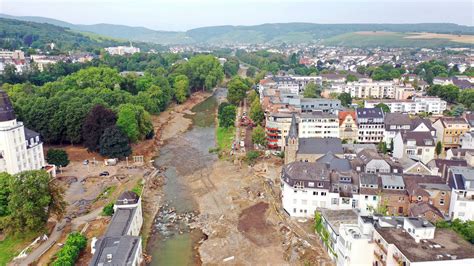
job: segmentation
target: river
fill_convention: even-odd
[[[159,155],[154,160],[155,168],[165,167],[165,183],[163,187],[163,204],[154,222],[154,233],[150,238],[147,249],[152,258],[150,265],[194,265],[198,259],[197,252],[194,248],[195,244],[200,240],[202,233],[190,230],[187,226],[187,222],[193,219],[198,210],[197,204],[187,184],[191,174],[201,170],[201,174],[217,160],[217,156],[209,153],[209,149],[215,147],[215,116],[217,105],[217,99],[226,91],[219,89],[215,94],[196,106],[191,111],[196,114],[187,116],[192,120],[192,125],[189,130],[172,138],[160,148]]]

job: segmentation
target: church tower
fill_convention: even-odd
[[[296,117],[294,113],[293,113],[292,117],[291,124],[289,131],[289,133],[286,139],[285,152],[285,164],[287,164],[296,161],[296,157],[298,149],[298,134],[297,130],[298,130],[297,126]]]

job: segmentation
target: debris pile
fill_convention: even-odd
[[[175,208],[171,207],[169,203],[164,203],[160,208],[155,218],[153,233],[157,232],[165,239],[172,236],[176,234],[181,234],[190,232],[194,228],[193,224],[197,221],[197,212],[193,211],[186,212],[182,213],[178,213]]]

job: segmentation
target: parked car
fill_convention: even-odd
[[[98,175],[101,176],[109,176],[109,172],[107,171],[103,171],[105,172],[102,172]]]
[[[83,163],[83,165],[88,165],[89,164],[89,160],[84,160]]]

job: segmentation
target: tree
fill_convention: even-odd
[[[111,158],[122,158],[126,157],[130,155],[132,151],[127,137],[121,129],[116,126],[111,126],[105,130],[100,140],[100,155]]]
[[[224,64],[223,69],[224,67],[224,72],[227,77],[231,77],[235,75],[237,75],[239,68],[240,64],[237,58],[229,58]]]
[[[464,113],[465,109],[463,105],[461,104],[459,104],[453,107],[451,112],[453,116],[458,117],[459,117]]]
[[[304,92],[303,94],[305,98],[320,98],[321,88],[313,82],[309,82],[305,87]]]
[[[443,148],[442,145],[441,141],[438,141],[435,148],[436,156],[437,154],[438,158],[441,153]]]
[[[227,98],[230,103],[234,104],[238,104],[245,98],[247,90],[249,89],[249,86],[245,83],[243,79],[237,76],[235,76],[227,83],[228,91]]]
[[[112,216],[114,213],[114,204],[115,203],[111,202],[107,204],[103,207],[102,214],[106,216]]]
[[[381,108],[384,113],[390,113],[390,107],[387,105],[383,103],[380,103],[374,106],[377,108]]]
[[[131,142],[135,142],[138,140],[144,139],[148,135],[153,133],[153,126],[151,122],[151,118],[148,112],[144,110],[142,106],[131,104],[124,104],[119,106],[118,118],[116,124],[128,137]]]
[[[252,143],[260,145],[265,146],[267,143],[265,131],[262,126],[259,125],[253,129],[252,134]]]
[[[10,214],[10,209],[9,211],[8,204],[9,200],[8,199],[11,193],[10,183],[12,178],[12,176],[6,172],[1,172],[0,175],[0,217],[6,216],[6,215]]]
[[[348,74],[346,77],[346,82],[351,82],[358,81],[358,79],[355,75],[351,74]]]
[[[346,106],[344,107],[349,107],[352,103],[352,98],[350,94],[345,92],[342,93],[338,95],[340,96],[336,97],[341,101],[341,105]]]
[[[63,196],[65,192],[64,187],[60,186],[57,182],[52,181],[50,182],[49,183],[49,187],[48,187],[51,198],[51,201],[49,205],[49,212],[52,214],[56,215],[58,219],[62,217],[66,210],[67,203],[64,201],[64,197]]]
[[[255,98],[251,105],[250,112],[250,118],[257,124],[262,124],[263,120],[264,120],[265,116],[264,112],[261,106],[259,98]]]
[[[36,231],[43,228],[48,218],[48,208],[52,200],[49,189],[50,176],[44,170],[35,170],[33,171],[25,171],[17,174],[11,179],[10,186],[11,192],[9,198],[8,209],[13,210],[6,221],[6,227],[14,232],[25,231]]]
[[[235,122],[236,114],[236,107],[233,105],[228,105],[224,107],[223,106],[222,112],[219,119],[219,126],[221,127],[228,128],[232,126],[234,126]]]
[[[175,96],[178,103],[183,103],[188,97],[190,95],[189,80],[185,75],[178,75],[174,80],[174,86]]]
[[[256,74],[257,70],[256,68],[251,66],[252,67],[249,67],[246,71],[246,75],[247,77],[251,77],[254,78]]]
[[[100,104],[93,107],[85,119],[82,127],[83,145],[89,150],[87,151],[96,152],[99,150],[99,146],[100,138],[105,130],[107,128],[116,124],[117,117],[115,113],[111,110],[106,108]]]
[[[48,163],[58,166],[64,167],[68,165],[70,161],[69,161],[67,152],[65,150],[61,149],[49,149],[47,152],[47,154],[46,159]]]
[[[382,154],[386,154],[388,151],[386,143],[384,141],[380,141],[378,145],[378,148],[379,152],[384,153]]]

